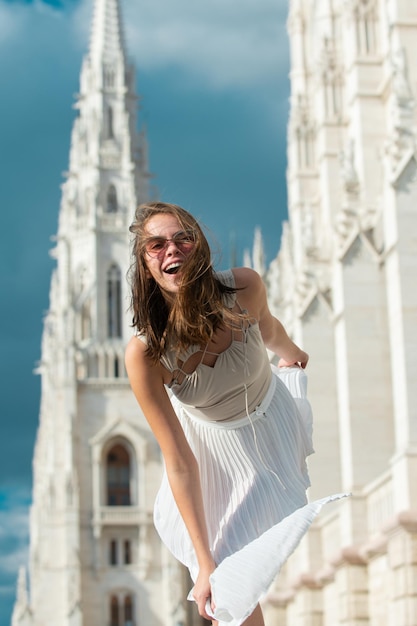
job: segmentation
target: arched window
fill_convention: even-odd
[[[133,626],[134,624],[133,616],[134,610],[134,599],[130,593],[120,592],[116,595],[112,595],[110,598],[110,626]]]
[[[111,448],[107,454],[106,462],[107,478],[107,505],[112,506],[128,506],[131,504],[130,489],[130,478],[131,474],[130,459],[128,452],[124,446],[120,444],[116,444]]]
[[[316,156],[315,152],[316,136],[315,123],[311,116],[310,109],[306,97],[303,95],[299,94],[292,108],[291,124],[291,128],[294,135],[297,152],[297,160],[299,169],[310,169],[315,167],[316,163]]]
[[[297,139],[297,143],[298,161],[300,169],[311,168],[315,166],[315,140],[314,131],[312,127],[306,124],[298,128],[296,133]]]
[[[124,564],[128,565],[132,563],[131,546],[131,541],[129,540],[124,540],[123,544],[123,548]]]
[[[105,130],[106,139],[113,139],[114,137],[113,120],[113,111],[112,107],[108,106],[106,109]]]
[[[117,551],[118,553],[117,547],[118,549],[117,540],[113,539],[110,541],[109,548],[109,561],[110,565],[116,565],[118,564]]]
[[[114,378],[119,378],[120,374],[119,361],[118,357],[116,356],[114,360],[114,365],[113,372]]]
[[[130,595],[126,595],[124,601],[124,621],[123,626],[133,626],[133,605],[132,598]]]
[[[356,6],[355,15],[357,48],[360,55],[367,55],[375,53],[377,48],[377,37],[376,33],[377,15],[376,0],[358,0]]]
[[[121,273],[118,267],[114,264],[110,268],[107,275],[107,311],[108,333],[108,338],[116,338],[122,336],[121,311]]]
[[[107,197],[107,203],[106,207],[107,213],[116,213],[118,210],[117,192],[115,187],[112,183],[108,188]]]
[[[116,596],[111,596],[110,601],[110,626],[121,626],[119,618],[119,606],[118,597]]]
[[[104,86],[110,88],[114,88],[115,82],[115,72],[114,68],[110,65],[106,64],[104,67]]]
[[[132,541],[129,539],[110,539],[108,546],[108,561],[109,565],[113,566],[124,565],[131,565],[133,561],[132,560]]]

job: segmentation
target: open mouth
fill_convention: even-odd
[[[179,263],[171,263],[164,271],[165,273],[170,274],[176,274],[182,265]]]

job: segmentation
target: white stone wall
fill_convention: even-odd
[[[310,354],[309,389],[315,416],[315,456],[308,462],[312,479],[311,499],[336,491],[352,491],[352,497],[324,512],[276,581],[266,601],[267,623],[291,626],[330,626],[345,625],[412,626],[417,624],[417,577],[416,408],[417,372],[415,353],[417,337],[417,300],[412,282],[417,274],[416,149],[415,143],[417,76],[415,45],[417,34],[417,5],[409,0],[343,0],[317,2],[291,0],[288,23],[291,49],[291,109],[288,133],[288,161],[289,223],[285,226],[280,252],[266,275],[272,308]]]

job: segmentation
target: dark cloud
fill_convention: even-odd
[[[41,0],[41,4],[52,7],[57,9],[61,9],[69,5],[73,5],[77,4],[80,0]],[[6,3],[16,5],[18,4],[29,5],[33,4],[39,0],[2,0]]]

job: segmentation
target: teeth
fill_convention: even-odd
[[[167,266],[164,271],[167,273],[175,273],[175,272],[181,265],[181,263],[177,262],[176,263],[172,263]]]

